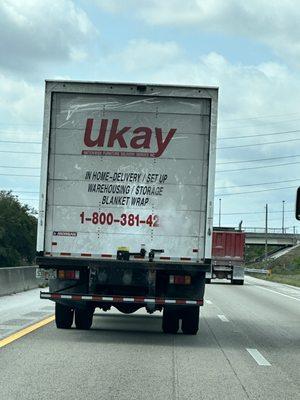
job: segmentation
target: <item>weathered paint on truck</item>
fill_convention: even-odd
[[[117,85],[77,83],[47,82],[43,154],[44,166],[42,170],[38,251],[44,251],[48,256],[69,257],[116,258],[117,248],[123,246],[138,252],[143,244],[148,249],[164,249],[163,260],[184,258],[189,261],[202,262],[211,256],[212,211],[214,178],[214,133],[211,118],[215,106],[211,100],[214,90],[155,86],[145,93],[132,90],[132,85]]]
[[[235,262],[244,262],[245,232],[233,231],[219,231],[214,228],[213,235],[212,254],[212,258],[214,261],[219,260]]]
[[[56,301],[57,309],[56,322],[58,327],[69,327],[74,309],[76,327],[89,326],[95,306],[107,310],[114,304],[122,312],[133,312],[143,305],[150,312],[164,308],[163,331],[177,331],[179,318],[183,321],[183,331],[192,333],[198,329],[199,307],[203,302],[205,273],[210,266],[212,234],[218,89],[206,87],[78,82],[46,81],[39,220],[37,248],[39,256],[37,260],[39,266],[47,270],[47,276],[51,276],[49,293],[42,293],[41,297]]]
[[[212,256],[211,271],[206,274],[206,279],[208,284],[213,278],[222,279],[229,279],[234,284],[243,284],[244,280],[244,259],[245,237],[245,233],[234,229],[235,228],[214,228],[213,232],[212,251]]]

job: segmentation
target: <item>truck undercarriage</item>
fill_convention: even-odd
[[[209,269],[209,261],[205,264],[185,263],[170,263],[140,260],[131,261],[127,260],[96,260],[66,259],[51,257],[38,257],[37,261],[40,267],[38,274],[49,279],[49,292],[41,292],[40,298],[54,300],[56,304],[55,314],[56,324],[58,328],[68,329],[72,326],[74,317],[76,328],[81,329],[88,329],[92,326],[93,315],[96,308],[107,311],[113,306],[123,313],[127,314],[132,313],[143,307],[150,313],[163,310],[162,326],[164,333],[177,333],[181,319],[183,334],[197,334],[199,322],[199,308],[203,303],[205,279],[205,274]]]

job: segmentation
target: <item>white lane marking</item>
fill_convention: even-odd
[[[229,322],[229,321],[225,315],[218,315],[219,319],[224,322]]]
[[[212,303],[213,302],[209,300],[205,300],[205,303],[211,305]]]
[[[246,348],[246,349],[248,352],[254,359],[256,361],[258,365],[265,366],[271,366],[271,365],[261,353],[256,349],[254,349]]]
[[[256,287],[272,292],[285,297],[298,301],[300,301],[300,298],[296,298],[292,296],[287,295],[273,290],[271,289],[266,288],[262,286],[256,285],[255,285]]]

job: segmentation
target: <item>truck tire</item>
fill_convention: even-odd
[[[55,307],[55,317],[56,327],[59,329],[70,329],[72,325],[73,322],[74,312],[72,308],[66,306],[56,302]]]
[[[174,310],[169,310],[164,308],[163,313],[162,325],[162,329],[164,333],[172,334],[176,334],[179,328],[179,318],[178,313]]]
[[[190,306],[186,308],[182,314],[182,331],[184,334],[195,335],[197,334],[199,327],[200,306]]]
[[[92,310],[80,309],[76,309],[75,312],[75,324],[77,329],[86,330],[90,329],[91,325],[92,327],[93,317],[93,312]]]

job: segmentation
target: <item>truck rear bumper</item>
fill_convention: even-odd
[[[144,259],[138,259],[127,261],[112,259],[114,260],[104,259],[89,259],[75,258],[45,257],[36,257],[36,263],[39,267],[46,268],[68,268],[77,269],[89,267],[103,267],[101,266],[116,268],[142,269],[160,270],[184,271],[187,272],[206,272],[210,271],[210,264],[211,260],[206,260],[202,263],[191,262],[181,261],[183,262],[161,261],[155,261],[150,262]]]
[[[203,299],[173,299],[167,298],[147,297],[137,296],[133,297],[125,296],[108,295],[88,294],[70,294],[72,293],[65,294],[44,292],[40,292],[40,299],[49,299],[55,301],[60,300],[72,302],[93,302],[97,304],[101,303],[118,304],[116,303],[138,304],[145,305],[149,304],[160,305],[182,305],[186,306],[190,305],[193,306],[198,305],[203,306]]]
[[[96,307],[108,309],[112,306],[125,309],[142,308],[160,310],[165,307],[190,306],[198,306],[203,305],[205,278],[205,273],[210,267],[209,263],[205,264],[196,263],[152,262],[141,260],[128,261],[122,260],[92,260],[49,258],[43,257],[37,260],[41,270],[53,272],[53,276],[49,281],[50,292],[41,292],[40,298],[47,299],[75,308]],[[60,275],[64,271],[77,273],[79,269],[79,277],[73,280]],[[177,283],[174,278],[181,278]],[[187,277],[187,283],[184,282]]]

